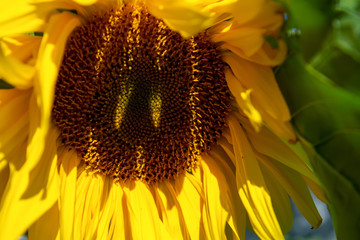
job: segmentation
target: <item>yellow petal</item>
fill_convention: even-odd
[[[116,204],[112,218],[110,224],[109,232],[109,236],[108,239],[115,239],[122,240],[129,239],[131,236],[131,229],[129,225],[129,221],[128,217],[129,217],[126,200],[123,193],[123,188],[124,187],[119,184],[114,184],[112,188],[112,189],[109,201],[111,201],[115,203]]]
[[[39,52],[39,61],[37,65],[39,74],[35,86],[35,92],[39,95],[38,100],[40,104],[42,114],[49,119],[53,101],[56,81],[67,39],[75,27],[79,26],[81,24],[80,19],[73,14],[66,12],[62,12],[64,13],[55,15],[50,19],[46,30],[43,39]]]
[[[288,53],[286,44],[283,40],[279,39],[277,41],[278,47],[276,48],[271,47],[271,45],[266,41],[264,41],[262,47],[256,52],[253,55],[249,56],[247,55],[238,48],[235,46],[226,43],[222,47],[230,50],[235,53],[242,58],[251,62],[266,66],[272,67],[277,66],[284,62],[286,58]]]
[[[239,24],[243,24],[249,21],[258,15],[259,13],[262,9],[266,0],[254,0],[250,1],[224,1],[228,4],[214,4],[212,8],[212,11],[219,12],[225,12],[230,13],[234,17],[234,21],[236,21],[238,25]]]
[[[224,48],[230,46],[232,46],[231,50],[239,49],[234,53],[240,53],[244,54],[249,57],[256,53],[262,46],[264,42],[264,30],[255,28],[242,28],[238,29],[230,29],[229,31],[220,33],[213,36],[213,40],[216,42],[225,42]]]
[[[304,176],[302,176],[304,180],[311,190],[319,200],[320,200],[326,204],[328,203],[328,200],[325,195],[322,186],[321,186],[319,181],[315,181]]]
[[[16,170],[14,166],[10,164],[10,173],[9,180],[3,195],[0,205],[0,239],[15,239],[24,233],[33,222],[35,221],[54,205],[58,198],[58,190],[59,183],[57,171],[56,140],[58,136],[55,131],[51,131],[45,140],[49,146],[44,152],[37,166],[33,168],[30,164],[25,163],[19,170]],[[18,158],[25,157],[20,155],[25,153],[19,150]]]
[[[26,33],[22,35],[17,35],[10,37],[4,37],[0,42],[1,43],[0,50],[0,76],[10,84],[19,89],[23,89],[31,87],[33,83],[33,78],[35,73],[35,69],[34,64],[35,63],[38,49],[39,49],[41,38],[27,35]]]
[[[8,102],[12,101],[12,99],[18,96],[22,91],[19,91],[15,89],[0,89],[0,107],[4,106],[4,105],[8,104]]]
[[[73,237],[74,216],[76,184],[77,174],[77,165],[79,164],[79,160],[76,152],[65,149],[59,157],[59,161],[61,162],[59,174],[60,178],[60,196],[59,200],[60,216],[60,235],[62,239],[72,239]]]
[[[30,3],[30,1],[22,0],[15,0],[11,1],[0,1],[0,38],[6,36],[13,34],[20,33],[33,32],[40,28],[44,24],[45,20],[41,18],[38,14],[36,5]]]
[[[229,206],[225,206],[222,204],[229,204],[227,203],[221,202],[221,190],[219,189],[225,190],[227,189],[226,182],[224,175],[220,172],[214,173],[211,172],[206,162],[211,162],[207,156],[203,156],[201,161],[203,173],[203,183],[205,198],[205,205],[203,209],[203,222],[206,235],[207,239],[226,239],[225,232],[225,228],[227,220],[230,217],[226,209],[229,209]],[[219,171],[214,166],[211,171]]]
[[[24,33],[41,32],[46,31],[44,29],[49,22],[49,16],[51,19],[51,15],[58,13],[57,9],[65,9],[76,10],[79,15],[83,16],[87,16],[88,12],[82,6],[75,2],[70,0],[64,1],[51,0],[47,1],[39,1],[17,0],[12,1],[2,1],[0,4],[0,38],[6,36],[10,36],[14,34]],[[94,1],[88,0],[90,1],[83,0],[77,0],[77,1],[86,5]]]
[[[109,186],[110,182],[105,176],[98,174],[93,174],[83,169],[77,169],[80,173],[76,184],[75,210],[74,219],[74,228],[73,232],[74,236],[74,239],[92,239],[96,238],[98,231],[102,234],[109,229],[109,225],[106,226],[105,229],[98,230],[100,219],[103,214],[104,209],[106,208],[106,204],[109,200]],[[110,224],[110,218],[107,218],[108,224]]]
[[[268,169],[261,164],[260,166],[270,194],[272,199],[272,203],[278,220],[281,228],[284,235],[288,233],[291,229],[293,225],[293,218],[292,209],[289,196],[288,194],[282,186]]]
[[[89,209],[89,205],[90,201],[88,200],[88,204],[85,206],[87,197],[89,198],[98,196],[98,192],[95,196],[93,188],[94,184],[100,185],[98,184],[97,179],[93,179],[92,175],[88,175],[84,169],[78,169],[78,178],[76,184],[75,208],[73,229],[74,239],[84,239],[85,232],[82,227],[87,228],[89,223],[87,222],[91,220],[90,216],[88,219],[86,218],[89,214],[87,213],[93,209]],[[93,202],[97,202],[95,199]]]
[[[15,89],[8,90],[0,90],[0,116],[7,116],[3,117],[0,123],[0,132],[4,131],[13,125],[16,120],[18,119],[28,111],[30,95],[32,93],[29,90],[23,91]],[[4,99],[9,97],[9,99]],[[0,145],[2,143],[0,140]]]
[[[24,165],[26,158],[26,143],[22,143],[24,144],[17,146],[8,153],[9,152],[5,153],[0,151],[0,162],[5,162],[3,163],[10,164],[15,169],[19,169]]]
[[[75,2],[81,5],[87,6],[85,5],[90,5],[94,4],[98,2],[98,0],[72,0]]]
[[[208,191],[213,192],[211,191],[218,192],[221,201],[216,201],[216,197],[206,201],[209,206],[210,217],[212,216],[217,219],[210,219],[214,230],[215,226],[218,230],[214,233],[220,234],[218,238],[215,234],[216,239],[224,236],[225,224],[221,220],[220,216],[225,214],[224,210],[229,215],[227,220],[226,220],[232,229],[237,239],[245,239],[246,213],[239,196],[236,186],[235,170],[229,157],[220,148],[212,149],[211,155],[203,155],[203,160],[201,164],[204,170],[204,179],[205,181],[206,174],[212,176],[214,182],[213,184],[208,183]],[[215,213],[212,212],[217,209]],[[204,187],[205,189],[205,182]]]
[[[289,121],[291,117],[288,108],[284,99],[277,84],[273,73],[271,68],[252,63],[248,61],[242,59],[238,56],[231,53],[227,53],[224,57],[225,62],[229,64],[231,69],[235,76],[241,83],[246,89],[253,89],[252,94],[253,100],[259,104],[257,105],[269,114],[269,115],[275,119],[283,121]]]
[[[10,162],[17,170],[21,167],[24,162],[25,158],[25,150],[24,146],[26,142],[27,133],[28,129],[28,106],[29,96],[32,91],[25,91],[14,89],[0,90],[0,116],[7,116],[0,121],[0,160],[1,164],[6,164],[0,166],[5,166]]]
[[[56,202],[49,210],[36,221],[33,225],[29,227],[28,234],[28,239],[30,240],[47,239],[59,239],[59,212],[58,205]]]
[[[297,138],[296,134],[290,121],[280,121],[272,117],[266,112],[261,108],[259,106],[259,111],[264,121],[270,129],[276,133],[279,137],[286,139],[290,142],[296,142]]]
[[[0,136],[0,152],[4,154],[4,159],[12,164],[16,170],[21,168],[24,163],[23,159],[15,157],[19,154],[21,148],[26,144],[26,140],[28,136],[29,121],[28,116],[28,112],[26,112],[12,123],[15,123],[8,128],[9,129],[4,130]]]
[[[104,202],[102,200],[103,195],[108,198],[108,192],[106,192],[104,188],[106,187],[105,182],[99,178],[94,181],[92,181],[89,187],[88,194],[84,203],[83,206],[84,211],[82,216],[81,235],[83,239],[91,239],[97,237],[97,231],[95,226],[98,226],[99,221],[101,212],[104,206]]]
[[[266,29],[267,31],[268,32],[273,34],[271,35],[280,34],[280,30],[284,21],[284,15],[283,17],[284,9],[282,5],[282,4],[272,1],[271,1],[266,0],[261,2],[264,4],[258,6],[259,12],[258,12],[256,17],[254,17],[249,21],[243,24],[245,26],[250,26],[258,28]],[[237,24],[240,25],[242,24]]]
[[[186,173],[185,177],[180,175],[175,181],[174,189],[177,195],[177,198],[182,211],[187,228],[191,239],[199,239],[203,234],[201,227],[201,215],[202,207],[201,203],[203,196],[199,187],[199,180],[200,182],[199,176],[195,177],[190,174]],[[194,178],[191,180],[189,179]]]
[[[31,92],[30,90],[23,91],[21,90],[12,89],[10,90],[0,90],[0,116],[6,116],[0,122],[0,150],[4,155],[4,159],[11,161],[14,165],[16,169],[19,169],[21,164],[19,161],[21,159],[12,158],[9,156],[13,153],[18,153],[19,149],[26,141],[28,135],[29,119],[28,108],[28,104]]]
[[[21,89],[25,89],[31,87],[33,82],[32,79],[34,77],[35,71],[35,67],[27,64],[22,63],[21,61],[10,56],[5,56],[2,49],[0,47],[0,77],[2,78],[8,83],[17,88]]]
[[[10,171],[8,163],[5,161],[1,161],[1,157],[0,160],[0,199],[1,201],[6,185],[7,185],[10,173]]]
[[[47,134],[51,121],[51,112],[54,99],[55,84],[57,79],[58,71],[61,61],[67,38],[74,28],[80,24],[79,19],[73,14],[65,12],[58,14],[50,18],[48,25],[43,38],[39,53],[39,60],[37,63],[38,74],[34,83],[34,94],[31,100],[30,111],[31,116],[29,144],[28,151],[28,159],[32,159],[28,164],[36,164],[45,148],[45,144],[44,140]]]
[[[166,233],[164,230],[164,226],[160,220],[158,210],[156,206],[155,202],[148,186],[141,182],[133,182],[128,186],[124,188],[124,194],[126,197],[126,203],[129,212],[129,216],[128,216],[131,229],[132,239],[158,239],[163,238]]]
[[[109,223],[111,223],[112,216],[114,215],[115,209],[117,207],[118,207],[116,202],[112,201],[113,187],[114,184],[112,179],[110,177],[106,177],[105,179],[104,188],[101,201],[102,201],[102,204],[100,208],[100,211],[99,220],[97,224],[94,220],[92,227],[91,232],[93,228],[94,233],[95,232],[98,239],[109,239],[110,235],[109,230]]]
[[[250,221],[254,230],[259,237],[265,239],[284,239],[271,202],[271,198],[268,191],[258,163],[254,153],[243,130],[235,117],[231,116],[229,118],[229,125],[232,137],[233,144],[236,160],[236,181],[240,197],[249,216]]]
[[[305,182],[302,178],[300,174],[288,167],[272,159],[266,157],[262,155],[257,155],[262,162],[277,179],[286,190],[287,191],[298,208],[303,215],[314,228],[318,228],[322,222],[322,218],[320,216],[314,203],[308,188]]]
[[[158,187],[155,191],[156,191],[155,195],[158,195],[159,200],[161,204],[160,208],[162,215],[162,220],[170,236],[175,236],[180,239],[190,239],[181,209],[175,191],[173,187],[173,183],[166,181],[164,183],[160,183]]]
[[[262,124],[262,118],[260,114],[256,108],[252,104],[250,95],[252,90],[251,89],[245,90],[244,88],[236,77],[230,71],[226,71],[225,74],[226,80],[230,91],[235,98],[238,105],[244,113],[249,119],[254,128],[258,131],[260,128]]]
[[[31,36],[28,34],[19,34],[9,37],[4,37],[1,41],[4,53],[7,56],[11,56],[18,60],[22,62],[27,63],[33,58],[37,56],[37,53],[39,49],[42,38],[37,36]]]
[[[216,21],[207,31],[213,42],[216,42],[213,38],[221,33],[226,32],[228,31],[232,24],[232,22],[227,19],[231,18],[232,17],[225,14],[224,14],[222,18],[216,20]]]
[[[255,1],[253,5],[253,1],[239,1],[235,4],[247,4],[252,6],[237,8],[233,7],[233,14],[234,18],[230,27],[223,32],[214,36],[215,41],[224,41],[222,48],[230,50],[242,58],[255,63],[267,66],[274,66],[278,65],[284,61],[287,54],[286,44],[279,38],[284,18],[283,15],[283,8],[281,4],[270,1]],[[266,36],[270,36],[277,40],[277,47],[273,48],[265,39]],[[235,12],[240,11],[239,14]],[[242,13],[246,11],[249,13]]]
[[[171,29],[180,33],[183,37],[188,38],[196,34],[210,26],[214,20],[214,17],[208,12],[203,9],[199,5],[202,1],[180,0],[153,0],[151,1],[146,1],[147,6],[150,12],[155,16],[163,20]]]
[[[313,173],[310,169],[294,151],[289,147],[278,137],[267,128],[262,128],[259,132],[255,132],[252,127],[243,123],[247,134],[255,150],[280,162],[285,165],[293,169],[303,175],[315,181],[317,180]]]
[[[236,160],[234,152],[232,143],[228,142],[229,141],[225,138],[221,138],[218,142],[220,146],[229,158],[234,166],[236,165]]]

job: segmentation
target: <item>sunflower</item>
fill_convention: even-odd
[[[308,187],[324,201],[318,181],[305,160],[297,154],[296,143],[297,137],[290,124],[291,116],[275,80],[272,68],[282,63],[287,55],[286,45],[280,38],[284,10],[278,3],[268,0],[183,1],[179,0],[126,1],[106,0],[14,0],[0,3],[0,78],[10,89],[0,89],[0,239],[15,239],[27,231],[29,239],[221,239],[229,238],[244,239],[246,226],[263,239],[281,239],[292,227],[290,196],[304,216],[315,229],[320,225],[321,219],[310,194]]]

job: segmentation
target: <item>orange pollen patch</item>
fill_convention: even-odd
[[[167,179],[173,179],[178,175],[195,168],[199,155],[210,150],[220,136],[225,125],[225,118],[230,110],[230,93],[225,80],[224,72],[225,64],[222,60],[217,47],[205,32],[189,39],[184,39],[177,33],[168,28],[163,21],[151,16],[146,9],[125,5],[120,8],[114,9],[94,15],[85,25],[77,28],[69,38],[56,85],[55,98],[52,114],[54,123],[60,130],[62,143],[76,150],[90,171],[98,172],[111,177],[116,181],[128,181],[139,180],[149,183],[158,182]]]

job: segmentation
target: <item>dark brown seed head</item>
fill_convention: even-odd
[[[139,180],[150,183],[173,178],[187,170],[191,171],[195,166],[199,155],[203,152],[207,152],[220,136],[225,124],[225,118],[230,110],[230,93],[225,80],[224,71],[225,65],[215,44],[211,42],[206,32],[185,40],[177,33],[168,28],[163,21],[151,16],[145,8],[138,9],[132,6],[125,5],[119,8],[96,14],[84,25],[76,29],[68,40],[56,87],[56,92],[53,110],[53,122],[60,128],[62,143],[75,149],[90,170],[110,176],[117,181]]]

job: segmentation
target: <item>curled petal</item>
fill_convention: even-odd
[[[153,15],[163,20],[169,27],[175,31],[179,32],[183,37],[188,38],[196,34],[210,26],[214,21],[214,16],[210,12],[206,11],[199,5],[202,1],[197,1],[169,0],[153,0],[151,1],[147,1],[146,3],[149,10]]]

